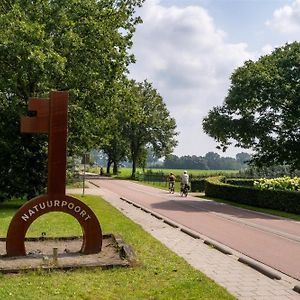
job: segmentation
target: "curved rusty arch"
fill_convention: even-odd
[[[84,254],[91,254],[100,252],[102,245],[102,231],[98,219],[91,209],[84,203],[76,198],[65,195],[59,195],[56,199],[47,194],[45,194],[34,198],[24,204],[17,212],[10,223],[6,239],[6,246],[7,256],[26,256],[25,243],[25,239],[26,233],[31,224],[40,216],[50,212],[63,212],[75,217],[80,224],[83,232],[83,243],[80,252]]]

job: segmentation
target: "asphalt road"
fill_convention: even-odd
[[[91,181],[96,183],[100,187],[110,190],[125,198],[159,213],[174,221],[187,227],[201,234],[233,249],[286,274],[296,279],[300,280],[300,222],[293,221],[247,210],[233,207],[225,204],[217,203],[189,195],[186,197],[180,197],[179,193],[170,194],[166,191],[123,180],[95,179]]]

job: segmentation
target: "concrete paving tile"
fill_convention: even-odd
[[[237,293],[239,296],[244,298],[245,297],[253,297],[256,296],[252,293],[254,292],[248,291],[244,291],[238,290]]]
[[[300,300],[300,295],[292,290],[293,286],[300,283],[287,276],[282,276],[283,280],[278,281],[272,280],[253,269],[237,261],[237,254],[231,255],[226,255],[204,244],[202,240],[193,238],[174,227],[168,225],[162,221],[157,219],[150,214],[143,211],[121,200],[118,195],[107,190],[102,189],[92,188],[88,193],[100,195],[131,219],[137,223],[146,231],[159,240],[170,249],[183,258],[195,268],[204,273],[213,280],[223,286],[231,293],[239,299],[244,300],[284,300],[289,299],[296,300]]]

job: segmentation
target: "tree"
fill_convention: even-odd
[[[106,171],[108,175],[110,172],[111,165],[113,165],[113,174],[117,176],[118,170],[118,166],[120,162],[126,160],[129,154],[129,144],[127,140],[123,138],[124,117],[123,106],[124,106],[123,101],[124,90],[126,90],[126,86],[128,79],[124,76],[118,79],[111,83],[111,88],[113,91],[108,99],[106,104],[102,110],[103,114],[103,126],[99,130],[97,134],[98,138],[98,148],[102,150],[107,156],[107,166]]]
[[[245,152],[240,152],[242,153],[237,153],[236,156],[236,160],[243,165],[249,163],[247,162],[251,161],[251,156],[250,154]]]
[[[11,7],[12,4],[10,3],[13,1],[9,0],[2,0],[0,4],[0,13],[4,13],[8,11]]]
[[[0,202],[11,197],[26,197],[31,198],[39,193],[43,192],[47,182],[45,174],[47,173],[47,157],[45,152],[46,144],[46,137],[43,135],[35,135],[33,136],[20,134],[19,122],[20,116],[17,111],[12,105],[8,106],[0,102],[0,159]]]
[[[205,158],[207,162],[207,165],[209,169],[221,169],[220,164],[220,155],[214,152],[208,152],[207,154],[206,152]]]
[[[128,142],[130,146],[130,158],[132,162],[132,177],[136,176],[135,175],[138,161],[141,156],[146,155],[146,149],[148,145],[151,145],[153,151],[158,158],[168,155],[172,152],[177,143],[175,139],[177,133],[175,132],[176,126],[175,120],[169,116],[170,114],[163,100],[151,83],[145,81],[141,83],[130,81],[127,87],[127,93],[124,97],[123,106],[123,136]]]
[[[181,164],[180,159],[179,157],[173,154],[169,154],[171,155],[166,156],[164,160],[163,167],[164,165],[164,168],[174,169],[177,168],[177,169],[181,168]]]
[[[149,168],[150,166],[150,168],[155,166],[162,165],[162,161],[161,163],[157,157],[156,157],[155,153],[154,153],[152,148],[150,144],[150,147],[149,147],[146,149],[147,151],[146,166]]]
[[[118,133],[114,135],[109,139],[108,143],[102,145],[102,149],[103,151],[107,156],[107,166],[106,173],[109,174],[111,165],[113,164],[113,174],[116,175],[118,174],[118,166],[119,162],[126,159],[128,152],[128,143],[122,139],[122,138],[119,133],[115,132]]]
[[[103,126],[103,111],[107,100],[113,92],[111,84],[126,72],[128,65],[134,61],[134,57],[127,52],[132,45],[132,38],[136,25],[140,22],[140,18],[135,15],[135,7],[140,6],[143,0],[51,0],[30,1],[18,0],[6,0],[0,7],[0,104],[1,127],[11,129],[10,122],[16,126],[17,130],[12,130],[7,134],[1,135],[0,154],[5,153],[1,167],[3,174],[11,177],[6,179],[6,185],[11,186],[16,179],[21,176],[17,162],[14,158],[15,149],[23,149],[18,157],[24,166],[29,164],[28,157],[34,157],[33,148],[40,157],[46,158],[46,137],[31,136],[25,138],[19,132],[19,121],[20,115],[25,114],[28,98],[36,96],[42,97],[48,95],[49,90],[68,90],[70,94],[69,117],[69,134],[68,147],[69,155],[82,155],[94,147],[98,141],[97,135]],[[32,177],[32,172],[36,172],[41,183],[45,181],[45,170],[46,162],[32,165],[26,170],[28,179]],[[43,184],[36,184],[37,193],[41,192]],[[11,191],[4,186],[1,181],[0,190]],[[12,117],[8,120],[5,116],[9,110],[14,110],[8,115]]]
[[[265,166],[283,164],[291,165],[294,169],[300,169],[300,80],[300,42],[295,42],[276,49],[269,55],[262,56],[257,62],[248,61],[231,75],[231,85],[227,96],[222,106],[214,107],[203,120],[203,130],[216,140],[223,151],[235,140],[235,145],[245,148],[253,148],[252,162],[257,166]]]

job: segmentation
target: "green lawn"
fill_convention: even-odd
[[[71,272],[31,272],[15,275],[0,275],[0,299],[107,299],[111,300],[128,299],[138,300],[145,299],[179,299],[236,299],[200,272],[195,270],[182,259],[176,255],[148,234],[140,227],[124,216],[120,212],[98,197],[94,196],[85,196],[82,200],[93,209],[99,219],[104,233],[112,233],[121,235],[126,242],[134,247],[139,263],[135,268],[104,270],[79,270]],[[81,229],[74,219],[62,213],[49,213],[36,220],[29,229],[28,236],[39,236],[44,231],[50,236],[74,235],[81,234]],[[15,211],[15,207],[0,205],[0,236],[5,236],[11,218]]]

